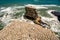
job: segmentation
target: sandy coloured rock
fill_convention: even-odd
[[[0,40],[59,40],[55,35],[55,34],[48,29],[45,29],[40,26],[36,24],[31,24],[27,22],[21,22],[18,20],[14,20],[16,21],[13,21],[10,23],[0,31]]]

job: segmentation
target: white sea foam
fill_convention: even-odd
[[[49,11],[45,11],[54,18],[57,19],[57,17],[50,12],[54,11],[56,10],[47,10]]]
[[[10,16],[12,15],[4,15],[1,20],[5,25],[8,24],[12,17]]]
[[[32,6],[33,8],[40,9],[49,9],[47,7],[39,6],[41,5],[37,5],[27,4],[29,5],[24,5],[29,7]]]
[[[24,6],[14,6],[14,8],[24,8]]]
[[[44,6],[49,7],[54,6],[52,7],[57,6],[59,5],[56,5],[52,4],[48,5],[38,5],[30,4],[26,4],[30,6],[30,5],[33,6],[31,5],[36,6]]]
[[[42,20],[53,21],[51,20],[56,20],[57,22],[57,17],[52,14],[51,12],[56,10],[47,10],[49,11],[45,11],[51,16],[53,17],[51,18],[47,17],[43,17],[42,15]]]
[[[60,26],[59,27],[60,24],[56,16],[54,16],[51,12],[56,10],[49,10],[45,12],[47,12],[47,13],[53,17],[54,18],[42,17],[42,19],[40,20],[44,21],[44,22],[49,24],[51,28],[50,29],[54,32],[60,32],[60,28],[59,30]],[[52,25],[52,23],[53,23],[53,24]]]
[[[17,10],[17,7],[19,9],[20,8],[24,8],[24,6],[16,6],[12,7],[1,7],[0,13],[4,14],[3,13],[5,14],[3,16],[1,20],[4,24],[8,24],[10,22],[8,21],[12,21],[11,20],[14,16],[13,17],[14,14],[22,11],[23,10],[19,11],[21,10]],[[23,18],[20,20],[25,20]],[[7,14],[7,15],[6,16],[6,14]]]
[[[12,9],[13,8],[9,7],[8,8],[1,10],[1,12],[12,13],[13,13]]]
[[[5,7],[1,7],[0,9],[2,10],[6,8]]]
[[[46,23],[50,25],[50,29],[54,32],[60,32],[60,28],[59,30],[60,26],[58,25],[60,25],[59,21],[55,18],[54,18],[42,17],[42,19],[41,20]],[[53,23],[53,24],[52,25],[52,23]],[[49,27],[49,26],[48,25],[48,27]]]
[[[52,5],[39,5],[42,6],[56,6],[58,5],[54,5],[50,4]]]
[[[51,26],[51,30],[54,32],[58,32],[56,33],[60,32],[60,28],[59,30],[57,26],[57,29],[55,26],[54,28],[54,24],[52,28]]]

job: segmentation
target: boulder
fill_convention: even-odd
[[[36,9],[31,6],[30,7],[26,6],[25,9],[26,12],[24,16],[25,17],[31,20],[35,20],[38,16],[37,11],[36,13]]]
[[[55,34],[48,29],[43,28],[40,26],[36,24],[31,24],[27,22],[20,22],[19,20],[15,20],[13,21],[3,28],[0,32],[0,40],[59,40],[55,35]]]
[[[60,16],[60,12],[56,11],[54,11],[50,12],[56,16]]]
[[[25,9],[26,13],[25,11],[24,19],[25,18],[32,20],[35,24],[41,25],[42,27],[47,27],[45,25],[51,26],[49,24],[45,23],[41,20],[41,17],[39,17],[37,11],[36,13],[36,8],[35,8],[32,6],[26,6]],[[43,25],[44,25],[45,26],[43,26]]]
[[[59,22],[60,20],[60,12],[56,11],[52,11],[51,13],[58,17]]]

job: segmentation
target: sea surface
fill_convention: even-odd
[[[60,5],[60,0],[0,0],[0,6],[13,5],[13,4],[16,5],[17,4],[18,5],[22,5],[31,4],[44,5],[54,4],[55,5]]]

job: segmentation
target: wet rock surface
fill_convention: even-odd
[[[15,20],[10,23],[0,31],[0,40],[59,40],[55,35],[55,34],[48,29],[45,29],[40,26],[36,24],[33,24],[33,25],[27,22],[20,22],[19,20]]]

